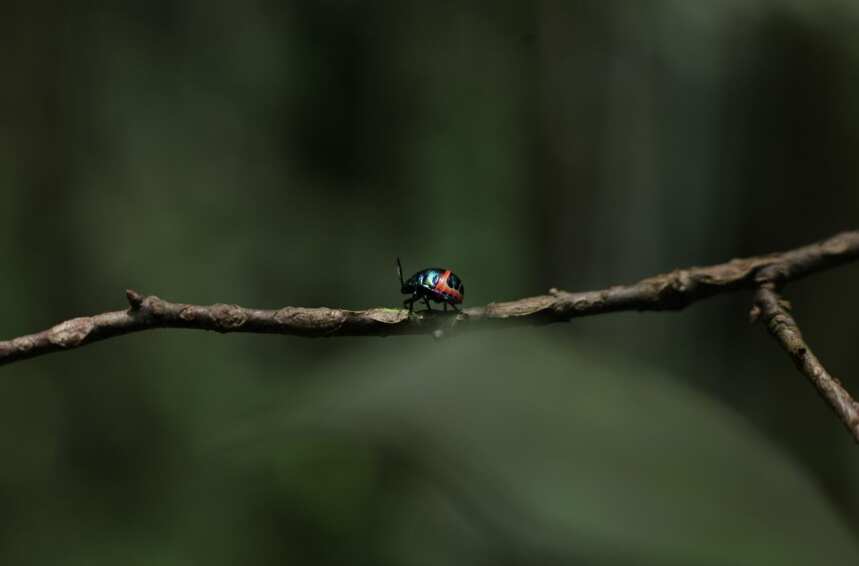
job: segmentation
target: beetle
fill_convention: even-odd
[[[464,296],[464,286],[461,279],[449,269],[439,268],[427,268],[419,271],[404,281],[401,263],[398,256],[396,262],[401,285],[401,293],[412,295],[402,303],[409,308],[409,312],[413,312],[413,306],[416,301],[423,300],[429,310],[433,310],[430,305],[430,301],[443,303],[445,312],[449,304],[456,312],[461,312],[455,305],[462,303]]]

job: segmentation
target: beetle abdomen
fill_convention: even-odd
[[[406,283],[406,287],[411,286],[414,291],[421,289],[422,294],[437,302],[461,303],[464,297],[464,287],[461,281],[452,271],[439,268],[427,268],[413,275]]]

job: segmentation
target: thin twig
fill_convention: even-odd
[[[410,315],[405,309],[375,308],[360,311],[330,308],[285,307],[277,310],[260,310],[225,304],[202,306],[169,302],[154,296],[145,296],[135,291],[127,291],[128,309],[68,320],[44,331],[0,342],[0,365],[61,350],[71,349],[112,337],[157,328],[184,328],[222,332],[272,333],[310,337],[337,336],[384,336],[406,334],[426,334],[476,328],[505,327],[518,324],[546,324],[567,321],[574,318],[620,311],[676,310],[713,295],[744,289],[755,289],[766,283],[781,284],[859,258],[859,230],[842,233],[826,240],[785,252],[735,260],[714,266],[683,269],[647,278],[631,285],[611,287],[603,290],[573,293],[551,289],[549,294],[464,309],[462,313],[423,312]]]
[[[781,297],[772,284],[765,284],[756,292],[753,318],[760,316],[770,332],[788,353],[799,371],[805,375],[842,421],[857,442],[859,442],[859,405],[851,396],[838,379],[829,374],[804,340],[797,324],[790,312],[790,304]]]

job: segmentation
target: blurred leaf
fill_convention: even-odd
[[[687,387],[679,376],[664,375],[607,351],[540,337],[529,331],[463,337],[434,344],[414,344],[392,356],[390,343],[335,362],[313,377],[314,385],[289,416],[272,416],[286,452],[292,442],[335,436],[346,442],[371,443],[381,451],[396,453],[446,494],[457,513],[482,517],[473,528],[503,532],[508,543],[517,548],[539,548],[553,556],[581,556],[608,563],[675,564],[854,564],[859,557],[859,550],[848,529],[814,481],[735,412]],[[419,490],[402,498],[407,526],[425,523]],[[419,537],[427,550],[441,543],[433,532],[425,532]],[[391,536],[406,536],[410,529],[402,525]],[[249,429],[265,431],[269,426],[256,421]]]

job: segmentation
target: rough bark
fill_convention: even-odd
[[[770,332],[790,356],[798,370],[805,375],[841,420],[855,440],[859,443],[859,405],[851,396],[838,379],[829,374],[804,340],[798,325],[790,312],[790,304],[775,291],[772,285],[765,285],[756,293],[753,317],[760,316]]]

